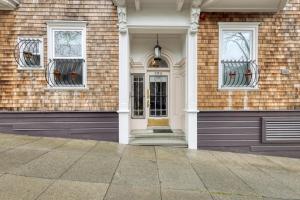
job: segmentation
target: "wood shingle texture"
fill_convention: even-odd
[[[116,9],[111,0],[22,0],[19,8],[15,11],[0,11],[0,111],[55,111],[116,111],[118,106],[118,40],[117,17]],[[87,89],[78,91],[70,90],[48,90],[43,70],[31,70],[22,71],[17,69],[17,64],[14,58],[14,50],[18,36],[40,36],[44,38],[44,59],[46,64],[47,58],[47,27],[46,22],[50,20],[84,21],[88,22],[87,29]]]
[[[284,10],[277,13],[206,13],[206,16],[200,22],[198,37],[198,108],[201,110],[294,110],[300,108],[300,7],[300,0],[290,0]],[[259,31],[258,59],[260,70],[260,74],[259,89],[255,91],[222,91],[218,90],[218,77],[219,31],[218,22],[260,22]],[[290,73],[285,75],[281,73],[281,69],[288,69]]]

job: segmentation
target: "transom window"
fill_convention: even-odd
[[[86,27],[85,23],[80,22],[76,23],[77,22],[66,23],[62,22],[58,24],[48,24],[49,27],[48,31],[49,39],[49,56],[50,62],[48,72],[48,82],[50,86],[55,87],[86,87]]]
[[[219,64],[219,88],[254,88],[257,86],[258,78],[257,57],[258,35],[258,23],[219,23],[219,29],[220,27],[219,36],[219,52],[220,57]]]

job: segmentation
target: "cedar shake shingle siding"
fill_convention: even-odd
[[[6,111],[116,111],[118,106],[118,46],[117,11],[111,0],[22,0],[19,8],[15,11],[0,11],[0,110]],[[207,13],[205,18],[200,21],[198,37],[198,110],[294,110],[300,108],[300,74],[299,70],[300,64],[300,0],[290,0],[284,10],[277,13],[260,13],[255,14],[239,13]],[[87,21],[87,77],[88,89],[81,91],[58,91],[48,90],[43,70],[27,71],[17,70],[17,65],[13,53],[18,36],[42,36],[44,40],[44,57],[47,62],[47,27],[45,23],[50,20]],[[259,91],[218,91],[218,84],[218,35],[219,31],[218,22],[260,22],[258,54],[260,73]],[[286,68],[290,71],[289,75],[283,75],[280,70]]]
[[[116,9],[111,0],[22,0],[19,8],[14,11],[0,11],[0,110],[5,111],[83,111],[87,110],[92,111],[116,111],[118,106],[118,40],[117,17]],[[47,90],[47,85],[43,70],[29,70],[23,71],[17,70],[17,66],[13,53],[17,40],[18,36],[42,36],[44,39],[44,51],[45,63],[47,59],[47,27],[46,22],[50,20],[85,21],[88,23],[87,28],[87,77],[88,89],[81,91],[57,91]]]
[[[201,110],[259,110],[292,110],[300,108],[300,42],[300,0],[290,0],[284,10],[277,13],[248,14],[238,13],[206,13],[205,19],[200,21],[198,40],[198,108]],[[218,22],[260,22],[259,33],[258,57],[260,70],[260,75],[259,90],[246,92],[244,91],[218,91],[218,61],[219,31]],[[289,69],[290,74],[286,75],[281,74],[281,69]]]

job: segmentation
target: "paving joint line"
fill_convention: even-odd
[[[243,159],[245,161],[251,166],[255,168],[259,171],[267,175],[273,179],[279,182],[287,188],[296,193],[299,194],[299,193],[292,188],[281,181],[281,179],[279,179],[271,175],[271,173],[267,172],[256,166],[251,164],[248,160],[242,157],[241,159]],[[294,199],[297,200],[299,199]],[[271,198],[273,198],[272,196]]]
[[[209,194],[211,196],[212,200],[216,200],[213,196],[211,192],[208,188],[208,187],[205,182],[200,176],[193,165],[193,164],[188,156],[186,156],[188,160],[191,167],[198,177],[199,179],[202,183]]]
[[[39,141],[43,139],[42,137],[41,137],[37,139],[29,142],[24,143],[20,145],[13,147],[9,147],[9,148],[5,150],[0,152],[0,154],[5,153],[12,150],[25,146],[25,145],[33,143]]]
[[[255,193],[257,197],[262,197],[262,195],[258,194],[256,190],[251,186],[243,179],[230,168],[226,165],[225,165],[223,161],[215,155],[213,153],[209,152],[209,154],[210,154],[214,157],[227,169],[235,176],[240,180],[246,185]]]
[[[109,190],[111,186],[116,173],[120,165],[120,163],[123,158],[123,156],[127,148],[128,147],[125,147],[122,152],[118,162],[116,166],[115,170],[109,183],[108,182],[108,186],[104,196],[103,195],[103,200],[105,200],[107,196]]]
[[[95,146],[99,143],[97,141],[93,146],[80,156],[79,157],[79,158],[74,161],[67,169],[63,172],[62,173],[57,179],[61,179],[61,177],[71,169],[75,164],[79,162],[79,160],[80,160],[86,155],[90,152],[91,152],[92,149],[96,147]]]
[[[158,175],[159,184],[160,192],[160,199],[162,200],[163,196],[162,198],[162,182],[160,178],[160,174],[158,164],[158,160],[156,148],[158,147],[154,146],[153,149],[154,147],[154,152],[155,156],[156,164]]]

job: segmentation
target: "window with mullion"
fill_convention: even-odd
[[[238,23],[220,23],[220,69],[219,82],[220,88],[255,88],[257,84],[258,80],[258,72],[256,56],[257,54],[258,38],[258,24]]]
[[[51,48],[49,51],[51,52],[49,68],[49,84],[53,87],[85,87],[86,77],[85,48],[86,50],[85,43],[85,27],[70,27],[62,28],[64,27],[55,28],[55,27],[51,29],[51,42],[50,46]]]

